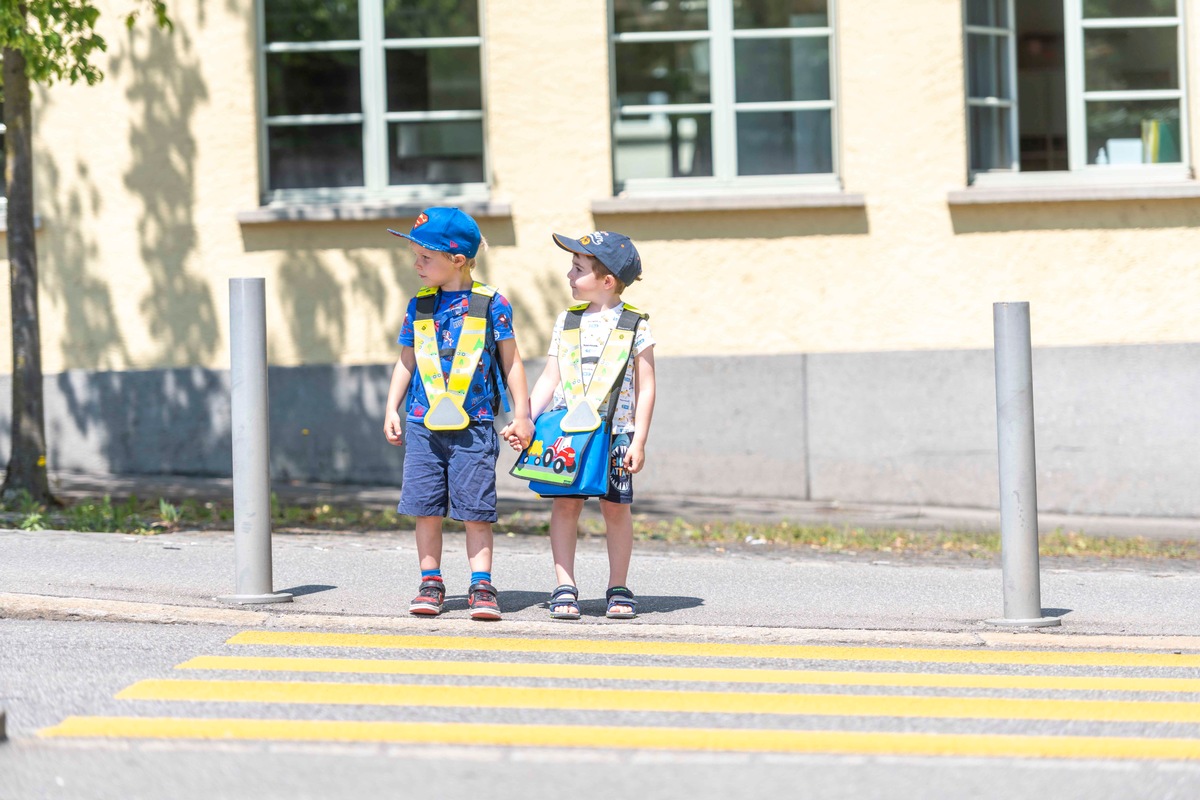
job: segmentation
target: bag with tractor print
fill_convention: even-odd
[[[535,432],[530,444],[519,456],[510,474],[530,481],[530,488],[543,497],[569,495],[573,496],[602,497],[608,492],[610,425],[606,419],[594,430],[570,433],[564,432],[561,427],[562,421],[567,412],[566,408],[541,414],[535,422]]]
[[[542,496],[602,497],[608,494],[612,424],[622,383],[634,357],[633,346],[637,327],[646,314],[625,303],[586,385],[583,380],[581,363],[580,324],[586,303],[567,310],[560,341],[558,359],[566,407],[541,414],[535,422],[535,433],[530,444],[520,455],[510,474],[530,481],[530,489]]]

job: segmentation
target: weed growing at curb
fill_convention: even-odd
[[[769,523],[669,520],[650,520],[634,516],[634,535],[640,541],[704,547],[718,550],[763,548],[798,553],[806,552],[893,557],[942,555],[995,560],[1001,551],[999,532],[925,531],[811,524],[788,521]],[[187,500],[176,503],[164,498],[144,502],[133,496],[115,503],[110,496],[82,499],[62,508],[48,509],[23,494],[0,506],[0,523],[26,531],[59,530],[132,533],[145,535],[182,530],[229,530],[234,519],[230,502]],[[416,520],[396,513],[394,509],[321,504],[285,504],[273,493],[271,497],[272,529],[279,532],[411,532]],[[1194,542],[1136,537],[1096,536],[1060,528],[1041,534],[1039,552],[1043,557],[1200,561],[1200,549]],[[546,536],[549,528],[548,515],[517,512],[503,517],[494,525],[497,535]],[[605,526],[599,517],[584,515],[579,524],[580,536],[603,536]],[[447,519],[444,529],[461,533],[462,523]]]

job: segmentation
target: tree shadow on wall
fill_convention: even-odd
[[[39,238],[39,248],[47,255],[39,277],[39,287],[51,304],[61,308],[64,319],[61,358],[66,369],[111,369],[127,365],[130,355],[124,341],[108,281],[89,268],[100,260],[96,238],[86,226],[85,221],[98,219],[103,210],[103,196],[91,178],[86,163],[77,160],[69,191],[62,191],[65,180],[52,156],[38,152],[37,161],[38,175],[50,190],[43,193],[42,210],[53,223],[53,234]]]
[[[131,109],[130,144],[133,162],[125,177],[125,184],[144,206],[138,223],[139,251],[152,286],[140,305],[152,342],[151,361],[161,364],[190,364],[207,362],[215,353],[221,340],[210,281],[196,273],[204,268],[196,262],[198,235],[195,219],[197,142],[191,127],[198,106],[209,99],[190,37],[180,26],[171,34],[156,31],[146,32],[136,28],[127,32],[125,44],[113,60],[113,75],[127,74],[129,86],[126,95]]]

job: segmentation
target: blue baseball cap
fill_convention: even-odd
[[[601,231],[596,231],[576,239],[552,233],[554,242],[561,248],[570,252],[594,256],[625,285],[630,285],[641,275],[642,267],[640,256],[631,239],[623,234]]]
[[[418,216],[409,233],[402,233],[388,228],[388,232],[411,241],[430,250],[445,252],[452,255],[461,254],[468,258],[475,258],[481,242],[481,234],[477,224],[469,215],[457,208],[439,207],[432,207],[427,209]]]

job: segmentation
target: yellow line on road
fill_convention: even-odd
[[[995,698],[759,693],[467,686],[302,682],[186,680],[146,680],[135,683],[115,696],[119,699],[174,701],[318,704],[431,707],[751,714],[830,716],[1018,719],[1200,723],[1200,703]]]
[[[968,735],[904,733],[864,733],[833,731],[787,731],[652,727],[494,725],[417,722],[270,721],[266,720],[106,717],[69,717],[57,726],[39,731],[43,738],[75,737],[135,739],[262,740],[317,742],[353,742],[645,750],[1034,758],[1200,760],[1200,740],[1058,736]]]
[[[275,631],[244,631],[227,640],[229,644],[460,651],[676,656],[773,659],[918,662],[1065,666],[1171,667],[1200,668],[1200,654],[1153,653],[1141,652],[970,650],[913,648],[853,647],[613,640],[513,638],[287,632]]]
[[[180,664],[177,669],[202,670],[451,676],[569,680],[590,680],[736,683],[743,684],[833,685],[1086,691],[1200,693],[1200,679],[1049,676],[828,671],[731,668],[670,667],[446,661],[325,658],[201,656]]]

